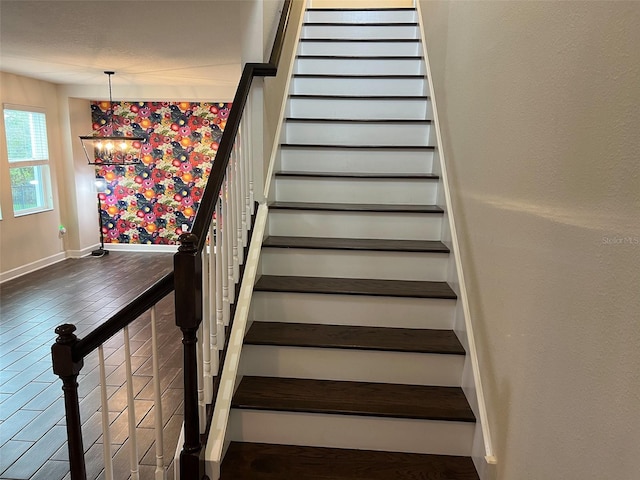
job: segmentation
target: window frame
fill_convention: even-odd
[[[54,210],[53,195],[51,180],[50,153],[49,142],[49,132],[46,109],[41,107],[11,104],[5,103],[3,106],[4,137],[7,148],[7,160],[10,180],[11,194],[12,199],[11,203],[14,218],[20,217]],[[11,160],[7,135],[8,135],[5,111],[20,111],[32,114],[42,114],[44,117],[44,130],[46,146],[45,155],[46,158],[22,160]],[[14,190],[14,186],[11,180],[11,171],[15,169],[24,168],[40,167],[33,172],[39,182],[36,194],[40,201],[38,206],[24,209],[16,210],[16,204],[13,198]]]

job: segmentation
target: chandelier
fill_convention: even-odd
[[[109,106],[104,123],[101,127],[90,135],[79,136],[89,165],[123,165],[140,163],[140,151],[142,143],[146,140],[144,137],[128,136],[119,132],[114,128],[113,113],[114,108],[113,104],[112,95],[111,76],[116,73],[112,71],[103,72],[108,76],[109,92]]]

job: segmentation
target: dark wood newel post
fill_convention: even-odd
[[[181,244],[174,258],[175,304],[176,325],[181,329],[183,337],[184,365],[183,373],[184,377],[184,443],[180,458],[181,479],[202,479],[204,475],[204,462],[202,445],[200,440],[197,383],[197,331],[202,319],[202,270],[201,255],[197,247],[198,243],[198,237],[190,232],[180,236],[179,240]]]
[[[73,360],[73,347],[79,341],[75,334],[76,328],[73,324],[64,324],[57,327],[54,332],[58,335],[55,343],[52,347],[52,360],[54,373],[60,377],[63,383],[62,389],[64,393],[64,397],[71,480],[86,480],[86,470],[82,436],[77,377],[83,366],[83,359]]]

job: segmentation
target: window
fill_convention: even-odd
[[[5,105],[4,112],[5,132],[10,174],[14,216],[20,216],[52,209],[52,201],[49,168],[49,158],[45,112]]]

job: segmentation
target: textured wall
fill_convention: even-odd
[[[423,1],[422,6],[432,60],[454,202],[469,290],[501,480],[640,479],[640,312],[640,81],[640,2],[435,2]]]

